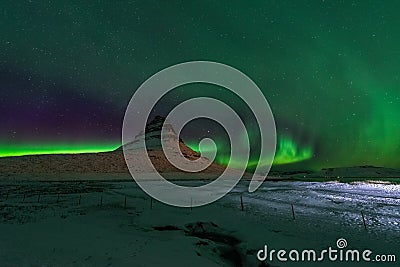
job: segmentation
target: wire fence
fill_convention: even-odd
[[[26,191],[21,193],[14,189],[3,192],[0,195],[0,210],[5,207],[9,206],[10,207],[17,205],[55,205],[71,207],[89,206],[104,207],[121,208],[126,209],[133,208],[138,206],[143,207],[147,207],[152,210],[156,201],[142,192],[134,195],[111,189],[101,189],[97,188],[94,190],[84,190],[80,192],[71,192],[71,190],[55,192],[46,192],[43,190],[36,190],[33,192]],[[246,199],[242,193],[236,194],[238,197],[238,210],[244,212],[246,211]],[[290,216],[291,220],[295,221],[297,216],[295,204],[292,203],[287,205],[288,217]],[[365,213],[361,209],[359,212],[359,218],[365,230],[369,229]],[[148,205],[141,203],[136,203],[139,201],[148,201]],[[189,211],[193,210],[192,204]]]

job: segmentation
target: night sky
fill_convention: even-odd
[[[270,104],[276,120],[278,136],[278,149],[275,164],[293,168],[313,168],[361,165],[400,167],[400,30],[400,1],[242,1],[178,1],[101,1],[0,1],[0,156],[42,153],[105,151],[118,147],[121,143],[121,126],[126,107],[136,88],[153,74],[164,68],[178,63],[195,60],[210,60],[233,66],[246,74],[260,87]],[[177,89],[155,108],[154,113],[163,115],[181,100],[200,95],[212,95],[238,108],[247,120],[253,149],[257,152],[257,132],[247,109],[238,100],[223,89],[205,85],[193,84]],[[212,123],[198,122],[202,127],[186,127],[183,138],[194,149],[198,138],[208,135],[223,140],[224,132]],[[226,162],[226,157],[220,154],[219,162]],[[223,148],[226,144],[222,140],[219,146]]]

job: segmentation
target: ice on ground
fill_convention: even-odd
[[[92,181],[66,182],[2,181],[0,185],[0,266],[261,266],[255,254],[267,244],[270,249],[314,249],[318,251],[330,246],[335,247],[337,238],[346,238],[349,248],[371,250],[377,254],[395,254],[400,261],[400,186],[396,185],[358,183],[350,184],[341,183],[285,182],[266,182],[255,193],[247,193],[248,182],[242,182],[229,194],[213,204],[193,209],[171,207],[151,199],[133,182]],[[272,261],[270,266],[321,266],[320,263],[299,263]],[[343,266],[344,262],[324,262],[322,266]],[[191,186],[201,185],[201,181],[185,181],[179,183]],[[355,263],[345,262],[346,266],[365,266],[365,262]],[[375,264],[373,266],[396,266],[390,263]],[[363,225],[361,210],[365,217],[367,229]],[[244,210],[242,212],[240,196],[242,196]],[[293,205],[295,220],[292,213],[291,205]]]

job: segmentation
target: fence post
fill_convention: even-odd
[[[295,220],[295,216],[294,207],[292,203],[291,206],[293,220]]]
[[[7,191],[6,198],[6,202],[8,199],[9,195],[9,191]]]
[[[124,204],[124,209],[126,209],[127,203],[127,198],[125,195]]]
[[[244,211],[243,199],[242,195],[240,195],[241,209],[241,211]]]
[[[361,211],[361,212],[363,223],[365,230],[367,230],[366,222],[365,219],[363,211]]]
[[[79,197],[78,205],[81,205],[81,195],[82,197],[81,193]]]

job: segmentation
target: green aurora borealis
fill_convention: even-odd
[[[312,148],[308,147],[300,147],[291,139],[287,137],[281,137],[278,142],[277,149],[274,160],[274,165],[289,164],[299,162],[310,159],[313,155]],[[230,159],[229,154],[227,155],[220,156],[216,158],[216,162],[223,165],[228,165]],[[251,168],[255,167],[258,163],[263,164],[263,160],[253,159],[251,157],[248,163],[248,167]],[[198,143],[189,143],[188,146],[197,152],[205,152],[198,148]],[[223,149],[223,147],[217,145],[217,149]],[[205,147],[204,150],[211,149],[206,147]],[[235,163],[233,161],[232,166],[235,166]]]
[[[279,142],[278,149],[276,155],[275,154],[274,164],[285,164],[303,161],[311,158],[313,155],[312,149],[309,147],[300,148],[293,140],[284,137],[280,137]]]
[[[63,144],[59,143],[55,144],[42,144],[35,144],[13,145],[8,145],[2,144],[0,147],[2,149],[1,152],[0,157],[19,156],[30,155],[53,154],[67,154],[88,153],[92,153],[112,151],[118,148],[120,145],[112,144],[75,144],[67,143]]]
[[[400,1],[260,1],[242,2],[220,1],[183,2],[171,1],[64,2],[60,1],[36,2],[2,1],[0,5],[1,10],[0,75],[0,156],[15,156],[27,154],[99,152],[112,150],[120,145],[122,119],[128,102],[137,87],[157,71],[178,63],[195,60],[209,60],[231,65],[248,75],[261,89],[268,100],[276,120],[278,139],[275,164],[282,168],[311,169],[341,166],[370,165],[400,168],[400,30]],[[175,105],[182,99],[207,92],[196,85],[171,97],[167,104]],[[238,100],[222,92],[216,92],[219,98],[235,106]],[[193,129],[192,133],[213,135],[214,131],[204,126]],[[196,148],[197,138],[187,139],[188,133],[184,139],[192,148]],[[250,130],[251,147],[258,147],[258,142]],[[161,105],[154,112],[164,114],[170,108]],[[224,164],[229,160],[223,152],[217,161]],[[259,160],[252,156],[248,166],[255,165]],[[256,127],[249,122],[248,128]],[[240,107],[238,112],[245,114]]]

